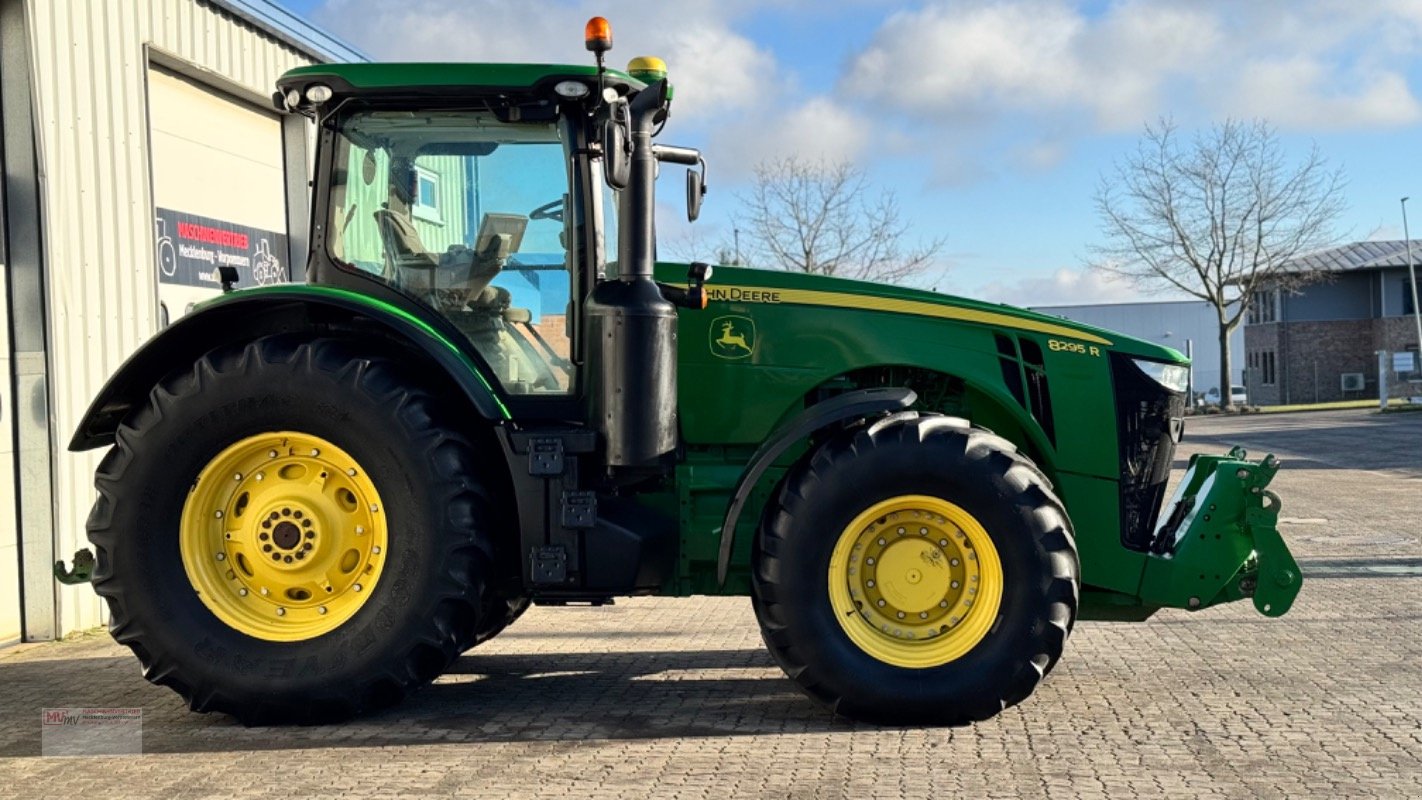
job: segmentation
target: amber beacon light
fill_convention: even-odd
[[[613,43],[612,32],[610,24],[606,18],[599,16],[593,16],[585,25],[585,45],[588,50],[600,55],[610,50]]]

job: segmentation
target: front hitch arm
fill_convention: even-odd
[[[1196,610],[1249,597],[1259,612],[1274,618],[1288,612],[1302,585],[1301,571],[1277,529],[1281,499],[1267,488],[1281,464],[1272,454],[1259,461],[1250,461],[1244,449],[1236,447],[1225,455],[1196,455],[1191,458],[1189,469],[1164,511],[1151,546],[1141,584],[1140,598],[1151,605]]]

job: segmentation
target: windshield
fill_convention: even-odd
[[[368,273],[414,297],[450,319],[483,356],[507,391],[518,394],[563,393],[571,390],[569,229],[567,155],[555,123],[503,123],[490,114],[464,111],[396,112],[353,113],[340,126],[332,176],[328,252],[338,264]]]

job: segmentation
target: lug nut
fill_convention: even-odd
[[[242,479],[243,475],[239,472],[234,474],[234,481],[236,481],[240,482]]]
[[[318,613],[323,615],[327,613],[327,609],[325,606],[321,606],[319,607],[318,608]]]
[[[352,477],[356,475],[356,470],[353,468],[348,468],[347,471],[348,476],[352,476]]]
[[[238,591],[239,596],[246,597],[249,593],[248,589],[244,588],[239,588]]]
[[[875,581],[871,579],[866,582],[866,586],[869,588],[873,588],[875,585]]]
[[[278,607],[276,611],[278,616],[285,616],[286,612],[286,608]]]
[[[886,539],[885,539],[881,537],[877,540],[877,545],[884,546],[886,543]]]
[[[381,548],[378,546],[373,546],[372,549],[372,554],[376,554],[377,555],[381,553]]]
[[[905,618],[905,612],[901,611],[900,611],[898,612],[897,613],[897,617],[901,619]]]
[[[355,529],[355,533],[358,535],[362,535],[365,533],[365,529],[363,527],[358,525]]]
[[[254,476],[254,480],[259,481],[264,480],[264,473],[259,472]]]
[[[264,596],[269,595],[269,590],[265,587],[260,588],[260,593]]]
[[[921,527],[919,532],[921,536],[922,535],[926,536],[928,533],[928,529],[925,527]]]
[[[363,590],[363,586],[359,583],[355,583],[353,586],[354,591],[359,592]]]
[[[948,603],[945,601],[940,601],[939,606],[941,608],[945,608],[945,610],[948,606]]]
[[[215,559],[220,562],[226,560],[226,556],[225,553],[219,552],[215,554]]]
[[[949,586],[953,589],[957,589],[961,586],[960,585],[958,581],[952,581]]]
[[[269,458],[275,458],[278,456],[278,452],[275,450],[270,450],[268,454]]]
[[[927,619],[928,617],[928,613],[926,612],[920,612],[919,616],[921,620],[922,619]]]
[[[376,504],[371,504],[370,507],[370,512],[375,513],[379,511],[378,505]]]
[[[311,457],[315,457],[319,456],[319,450],[315,448],[312,448],[310,452]]]
[[[223,511],[219,510],[214,511],[214,517],[219,519],[223,517]]]
[[[877,601],[877,605],[880,607],[884,607],[886,605],[886,601],[883,599],[881,599]]]
[[[946,539],[940,539],[939,542],[939,546],[942,547],[947,547],[948,545],[948,540]]]

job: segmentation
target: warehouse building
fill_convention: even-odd
[[[1220,382],[1220,359],[1217,316],[1213,306],[1202,300],[1181,300],[1131,303],[1036,306],[1032,310],[1116,331],[1192,355],[1191,385],[1196,396],[1218,389]],[[1244,360],[1244,333],[1241,325],[1231,333],[1230,342],[1232,383],[1243,386]],[[1248,402],[1256,403],[1251,396]]]
[[[60,587],[52,578],[52,564],[87,545],[83,526],[94,497],[91,477],[103,451],[69,454],[65,448],[82,414],[103,383],[136,348],[193,304],[218,292],[217,266],[236,266],[243,285],[289,280],[304,262],[308,222],[306,189],[313,134],[305,118],[277,116],[269,100],[277,77],[289,68],[324,61],[365,60],[363,55],[267,0],[0,0],[0,264],[0,541],[0,643],[46,639],[103,623],[106,613],[89,587]]]

